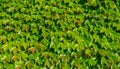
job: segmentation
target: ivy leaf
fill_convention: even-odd
[[[96,65],[97,62],[96,62],[95,58],[91,58],[87,61],[90,63],[88,64],[92,66]]]
[[[91,53],[90,49],[86,49],[85,52],[86,55],[91,56]]]

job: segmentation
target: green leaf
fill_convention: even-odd
[[[87,61],[89,61],[89,65],[93,66],[96,65],[97,62],[96,61],[94,57],[92,58],[91,58]]]

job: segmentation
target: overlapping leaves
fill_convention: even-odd
[[[27,0],[23,1],[19,0],[1,0],[0,3],[0,68],[8,68],[6,69],[13,68],[19,69],[21,68],[26,69],[26,68],[30,69],[31,68],[35,69],[44,68],[64,68],[62,69],[71,68],[82,68],[80,69],[89,68],[116,68],[114,69],[120,68],[120,50],[119,52],[120,46],[119,48],[120,42],[120,12],[120,7],[119,1],[99,0],[83,0],[85,1],[79,0],[56,0],[58,1],[52,0],[33,0],[31,1]]]

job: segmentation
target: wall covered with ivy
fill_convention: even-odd
[[[120,1],[118,0],[0,0],[0,69],[38,69],[42,68],[47,69],[98,69],[119,69],[120,67]]]

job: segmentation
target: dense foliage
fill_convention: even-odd
[[[118,0],[0,0],[0,69],[38,69],[43,68],[48,69],[46,68],[57,69],[74,69],[72,68],[79,69],[119,69],[120,67],[120,1]]]

